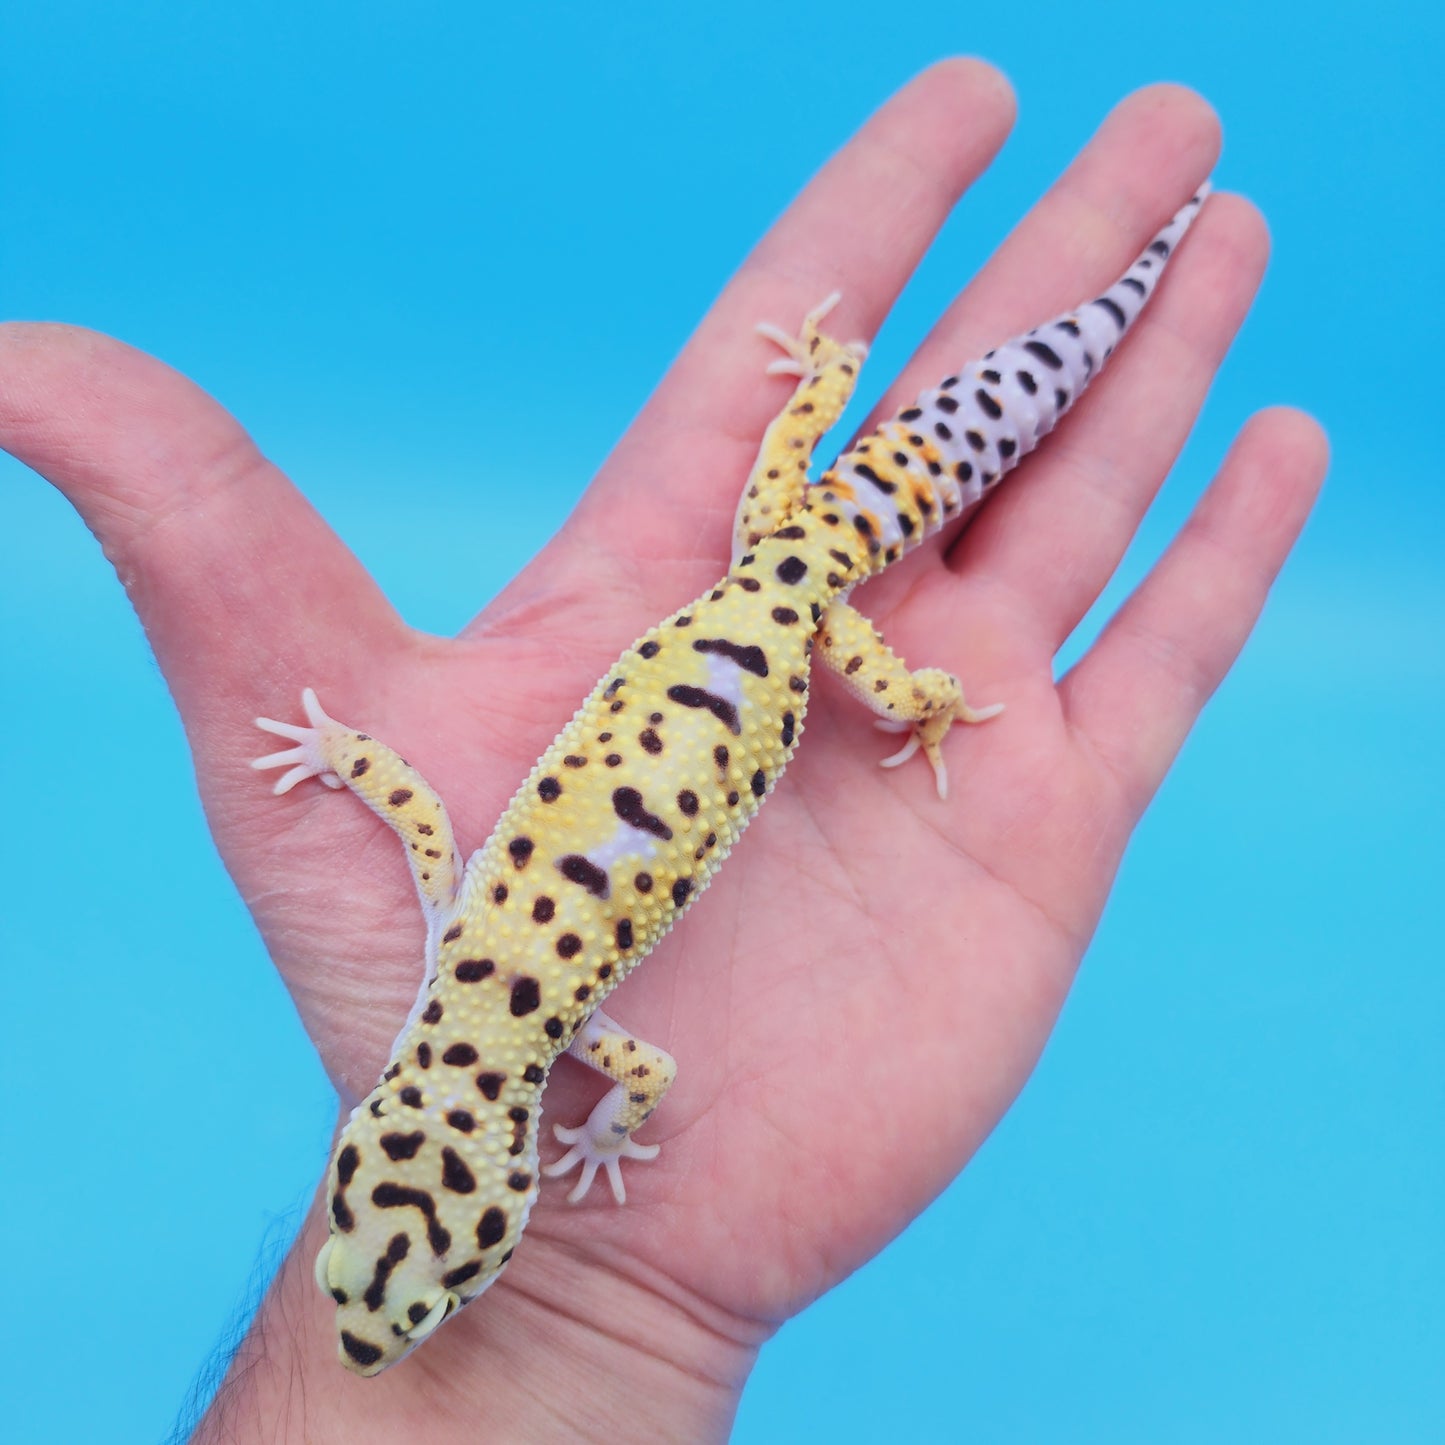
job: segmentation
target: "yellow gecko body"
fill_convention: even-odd
[[[807,477],[812,448],[847,404],[864,352],[818,331],[831,300],[807,318],[797,339],[766,329],[787,353],[772,368],[798,377],[789,405],[768,430],[738,511],[733,568],[715,587],[637,641],[605,675],[514,797],[487,843],[462,865],[441,799],[392,749],[327,717],[308,689],[306,726],[257,720],[295,745],[255,764],[288,767],[278,793],[310,777],[351,789],[396,831],[406,850],[428,925],[427,976],[386,1072],[341,1132],[329,1179],[331,1235],[317,1259],[317,1283],[335,1301],[341,1362],[367,1376],[402,1358],[458,1307],[485,1291],[512,1254],[545,1174],[582,1170],[574,1201],[603,1169],[620,1204],[624,1196],[619,1163],[657,1154],[631,1137],[654,1111],[676,1072],[671,1057],[612,1022],[597,1006],[699,896],[785,767],[802,733],[812,660],[820,659],[891,728],[909,735],[896,763],[922,748],[946,793],[940,744],[955,721],[981,721],[999,709],[968,709],[956,679],[933,668],[910,672],[846,600],[851,588],[961,517],[1056,424],[1143,306],[1165,261],[1202,201],[1201,190],[1108,292],[962,369],[858,444],[815,483]],[[581,1128],[555,1128],[569,1152],[544,1172],[538,1159],[539,1104],[551,1065],[565,1049],[614,1082]]]

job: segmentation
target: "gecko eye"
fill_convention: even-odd
[[[447,1316],[459,1303],[459,1297],[454,1293],[448,1292],[439,1299],[424,1316],[417,1321],[406,1333],[406,1337],[414,1343],[421,1341],[434,1331]]]
[[[328,1270],[330,1257],[336,1241],[334,1237],[328,1237],[317,1254],[314,1266],[314,1277],[317,1285],[322,1294],[329,1299],[334,1299],[333,1287],[330,1282]]]

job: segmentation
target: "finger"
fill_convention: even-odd
[[[573,577],[604,578],[613,595],[624,576],[646,597],[645,613],[713,577],[728,552],[728,528],[764,429],[788,396],[788,385],[764,374],[775,353],[753,330],[758,321],[771,321],[790,328],[828,293],[841,289],[844,300],[828,321],[837,336],[870,338],[955,203],[992,158],[1013,122],[1013,98],[1004,78],[982,62],[960,58],[933,66],[888,101],[817,175],[744,262],[593,484],[559,540]],[[500,601],[503,608],[521,604],[557,574],[527,572]]]
[[[1108,582],[1185,442],[1220,363],[1256,294],[1268,254],[1267,228],[1255,208],[1242,198],[1218,194],[1209,201],[1152,301],[1100,379],[1038,455],[949,555],[949,562],[992,591],[1011,619],[1051,655],[1065,640]]]
[[[224,699],[224,710],[244,724],[254,712],[277,705],[277,690],[321,656],[334,671],[360,644],[360,638],[400,626],[365,571],[288,481],[262,457],[240,426],[212,399],[165,365],[110,338],[68,326],[9,324],[0,327],[0,446],[50,480],[70,500],[99,541],[131,598],[184,716],[209,715],[208,703]]]
[[[1060,697],[1068,720],[1118,782],[1136,815],[1146,806],[1202,708],[1238,654],[1262,610],[1269,588],[1298,536],[1322,482],[1328,461],[1328,445],[1317,423],[1300,412],[1278,407],[1255,416],[1241,433],[1213,484],[1163,557],[1060,686]]]
[[[1219,155],[1219,126],[1213,111],[1201,97],[1180,86],[1155,84],[1126,98],[1108,115],[1094,136],[957,298],[919,348],[866,425],[871,427],[968,361],[1074,305],[1117,278],[1151,236],[1205,177]],[[1013,494],[1031,487],[1049,452],[1065,441],[1073,415],[1016,476],[1008,480],[959,540],[952,531],[931,540],[922,555],[949,556],[952,566],[973,568],[980,535],[996,531],[997,512],[1009,510]],[[918,577],[915,563],[913,580],[889,573],[872,592],[879,613],[886,613]],[[1121,349],[1119,360],[1136,339],[1132,333]]]

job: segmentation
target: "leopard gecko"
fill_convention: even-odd
[[[317,1284],[335,1302],[340,1361],[368,1377],[401,1359],[452,1313],[484,1292],[513,1254],[544,1175],[580,1174],[568,1198],[581,1199],[601,1169],[622,1204],[621,1162],[655,1158],[659,1147],[634,1141],[675,1077],[674,1060],[603,1013],[598,1006],[700,894],[779,778],[801,737],[812,661],[819,660],[905,742],[884,767],[922,751],[946,797],[942,741],[955,722],[982,722],[1001,707],[970,708],[956,678],[938,669],[909,670],[847,599],[852,589],[970,511],[1059,422],[1139,313],[1206,194],[1201,188],[1108,291],[959,369],[858,443],[815,481],[808,476],[812,450],[849,400],[866,350],[819,330],[835,296],[808,315],[796,336],[759,327],[783,352],[768,369],[797,378],[789,403],[767,430],[736,516],[732,567],[717,585],[637,640],[607,672],[516,793],[486,844],[463,862],[441,799],[393,749],[325,714],[312,690],[303,692],[306,725],[257,719],[293,745],[254,762],[259,769],[286,767],[277,794],[309,778],[351,790],[394,830],[404,847],[427,924],[425,979],[386,1070],[341,1131],[328,1176],[330,1234],[315,1263]],[[580,1127],[554,1126],[566,1153],[543,1170],[538,1148],[541,1097],[554,1061],[566,1051],[613,1083]]]

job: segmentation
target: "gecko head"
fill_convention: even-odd
[[[370,1249],[364,1240],[332,1235],[322,1247],[315,1263],[315,1277],[322,1292],[335,1302],[339,1360],[350,1370],[365,1377],[373,1376],[406,1356],[465,1301],[448,1283],[459,1271],[446,1274],[428,1248],[416,1249],[406,1232],[397,1232]],[[481,1292],[480,1287],[470,1292],[469,1298]]]

